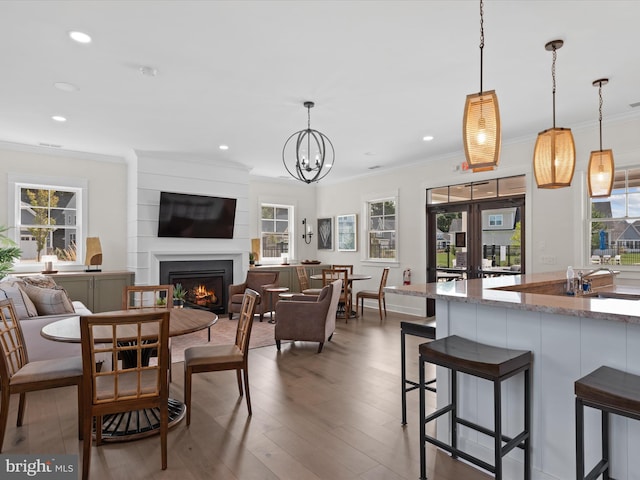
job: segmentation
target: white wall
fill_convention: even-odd
[[[267,203],[289,205],[294,206],[295,216],[291,226],[293,230],[294,252],[290,261],[312,260],[317,258],[316,225],[316,194],[317,188],[315,184],[309,185],[293,179],[268,179],[260,177],[251,177],[249,193],[249,228],[250,238],[258,238],[260,234],[259,228],[260,216],[260,204]],[[306,244],[302,237],[302,222],[305,218],[312,227],[313,233],[311,244]]]
[[[43,148],[30,147],[13,144],[0,143],[0,209],[0,225],[8,225],[9,209],[14,207],[9,205],[8,178],[9,174],[32,175],[40,177],[75,179],[86,181],[88,185],[88,210],[86,230],[88,235],[100,237],[103,254],[103,270],[122,270],[126,268],[126,167],[124,159]]]
[[[573,129],[577,154],[576,169],[571,188],[550,190],[537,189],[533,175],[532,161],[536,135],[503,145],[499,167],[495,171],[476,173],[456,171],[454,167],[464,161],[464,152],[444,158],[425,160],[410,167],[386,171],[382,169],[358,179],[335,183],[319,182],[317,198],[317,214],[322,217],[353,213],[359,214],[359,252],[318,252],[318,259],[328,263],[354,263],[356,272],[372,273],[373,279],[366,284],[361,281],[355,288],[376,289],[382,269],[363,262],[365,253],[363,236],[362,209],[365,195],[397,189],[399,194],[398,219],[399,263],[391,268],[388,285],[402,284],[402,271],[411,267],[413,284],[424,282],[426,278],[426,226],[425,221],[426,189],[465,182],[524,174],[527,182],[526,205],[526,272],[563,271],[569,265],[587,269],[586,219],[588,212],[585,172],[587,168],[590,152],[599,148],[597,124]],[[636,115],[603,123],[603,148],[612,148],[617,166],[640,165],[640,118]],[[419,315],[426,315],[426,303],[419,299],[387,295],[387,307],[394,310]],[[640,273],[621,266],[621,279],[628,282],[639,281]]]
[[[129,160],[129,199],[127,210],[129,219],[128,246],[128,268],[136,273],[136,284],[153,284],[159,282],[159,262],[173,260],[203,260],[230,259],[234,261],[234,282],[243,281],[248,264],[248,254],[250,250],[248,185],[249,179],[247,167],[213,158],[205,158],[183,153],[149,152],[138,151]],[[234,235],[232,239],[171,238],[161,238],[157,235],[160,191],[237,198]]]

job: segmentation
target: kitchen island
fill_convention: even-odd
[[[390,287],[385,288],[386,293],[432,298],[436,301],[437,339],[454,334],[479,342],[502,347],[531,350],[533,355],[532,467],[534,480],[575,479],[575,448],[574,381],[604,365],[640,375],[640,287],[616,285],[611,272],[601,271],[592,275],[592,291],[589,295],[567,296],[564,292],[566,281],[564,272],[524,275]],[[640,478],[640,422],[613,416],[612,421],[612,476],[619,480]],[[461,416],[490,428],[493,424],[493,395],[491,383],[461,374],[459,382],[461,388],[460,401]],[[505,382],[503,394],[503,423],[506,435],[514,434],[522,425],[523,388],[520,380]],[[586,463],[591,467],[600,457],[600,414],[588,407],[585,411]],[[461,426],[459,446],[492,463],[493,439]],[[505,458],[505,478],[522,479],[522,452],[517,448]],[[446,369],[437,368],[438,408],[446,404],[449,393]],[[448,415],[437,422],[437,436],[444,439],[449,437]]]

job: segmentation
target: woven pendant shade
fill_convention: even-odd
[[[474,169],[498,166],[501,140],[499,106],[495,91],[487,91],[482,93],[467,95],[463,123],[463,133],[465,153],[469,168]]]
[[[570,186],[573,176],[575,168],[575,146],[571,130],[566,128],[551,128],[539,133],[535,145],[533,163],[535,177],[538,188],[552,189],[566,187]]]
[[[590,156],[587,179],[588,179],[588,188],[590,197],[606,197],[610,196],[614,179],[614,162],[612,149],[604,150],[592,151]]]

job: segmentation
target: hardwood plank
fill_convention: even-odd
[[[161,471],[159,437],[152,437],[122,444],[105,444],[92,448],[91,478],[101,480],[173,479],[266,480],[288,479],[367,480],[415,480],[419,475],[418,391],[408,393],[408,426],[401,426],[400,321],[421,319],[389,312],[387,319],[380,323],[377,309],[365,309],[364,316],[345,322],[339,319],[333,341],[326,344],[322,353],[317,355],[317,344],[309,342],[284,343],[279,354],[274,345],[251,350],[249,364],[253,417],[248,417],[244,397],[239,396],[234,372],[218,372],[194,375],[192,423],[188,429],[183,422],[170,430],[168,469]],[[82,443],[77,438],[76,390],[72,387],[28,394],[25,426],[15,427],[18,397],[12,397],[4,453],[80,454]],[[480,480],[492,477],[429,446],[427,452],[429,480]],[[418,379],[418,347],[425,339],[407,336],[407,371],[410,379]],[[182,364],[175,364],[170,388],[173,398],[182,399],[183,373]],[[435,408],[435,394],[427,392],[427,408]],[[434,373],[428,366],[427,375]]]

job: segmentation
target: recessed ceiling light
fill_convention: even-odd
[[[59,122],[65,122],[68,120],[64,117],[59,115],[55,115],[51,117],[54,121]]]
[[[148,66],[141,66],[140,65],[139,70],[143,75],[148,76],[154,77],[158,75],[158,70],[152,67]]]
[[[229,148],[229,146],[227,145],[219,145],[219,149],[222,150],[228,150]]]
[[[79,43],[86,44],[91,43],[92,39],[89,35],[83,32],[77,31],[70,31],[69,33],[69,37],[75,41]]]
[[[56,82],[55,84],[54,82],[54,87],[60,90],[67,92],[74,92],[80,90],[78,89],[80,88],[75,85],[69,83],[63,82]]]
[[[423,141],[428,142],[432,141],[434,138],[433,136],[429,135],[423,137]]]

